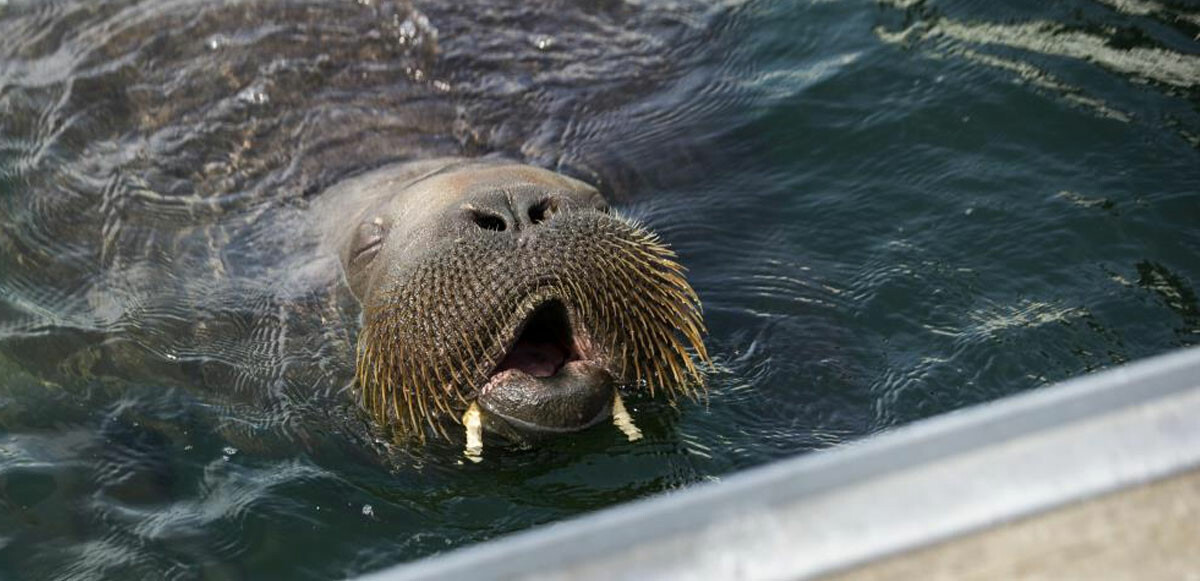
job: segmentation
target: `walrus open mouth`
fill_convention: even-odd
[[[515,330],[514,337],[501,360],[479,391],[476,401],[493,421],[487,423],[491,431],[512,433],[513,429],[524,434],[572,432],[587,428],[607,417],[614,390],[612,376],[599,359],[590,356],[595,350],[589,348],[583,332],[576,332],[566,305],[559,299],[550,299],[537,306]],[[505,426],[499,425],[493,420],[502,420]]]
[[[481,390],[481,394],[487,391],[497,376],[509,370],[516,370],[534,377],[542,378],[554,376],[567,362],[581,359],[578,346],[576,347],[567,309],[560,300],[551,300],[538,307],[518,329],[518,335],[490,378],[489,382]]]
[[[694,359],[709,361],[702,340],[704,329],[698,297],[685,279],[672,251],[641,227],[604,212],[590,211],[560,212],[542,221],[535,236],[497,236],[483,228],[429,248],[421,259],[397,265],[387,273],[388,283],[364,302],[364,325],[357,344],[357,383],[365,409],[396,436],[424,439],[429,432],[449,438],[449,422],[479,425],[497,419],[520,431],[574,432],[607,417],[611,408],[615,420],[623,406],[615,395],[618,386],[667,396],[697,398],[704,388],[703,377]]]

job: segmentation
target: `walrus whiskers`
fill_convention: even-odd
[[[704,390],[703,373],[693,360],[710,361],[700,336],[705,332],[700,303],[672,252],[653,234],[627,220],[599,212],[574,212],[550,216],[547,227],[524,239],[485,239],[483,233],[456,239],[437,258],[414,264],[383,294],[387,299],[366,306],[357,355],[357,374],[364,407],[398,436],[425,439],[427,431],[445,436],[442,419],[463,423],[466,419],[451,410],[469,408],[507,350],[522,321],[546,301],[560,301],[586,342],[604,353],[604,365],[618,381],[670,397],[696,398]]]

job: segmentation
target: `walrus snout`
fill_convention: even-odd
[[[518,329],[504,357],[479,391],[477,401],[486,413],[484,425],[490,431],[504,433],[515,431],[525,435],[532,433],[561,433],[582,430],[607,418],[610,412],[614,386],[613,378],[579,332],[573,328],[569,312],[561,300],[553,299],[546,302],[534,310]]]

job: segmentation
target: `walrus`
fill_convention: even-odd
[[[320,226],[322,252],[336,255],[346,282],[362,306],[362,326],[355,349],[357,393],[372,419],[399,438],[422,440],[429,435],[447,436],[447,426],[459,420],[468,426],[468,447],[479,453],[479,428],[513,438],[579,431],[614,415],[618,425],[632,438],[638,435],[622,406],[618,386],[631,386],[670,398],[697,396],[704,386],[700,363],[707,361],[701,305],[673,252],[645,228],[612,212],[603,194],[582,181],[530,165],[495,159],[446,158],[389,165],[343,181],[323,192],[310,210]]]

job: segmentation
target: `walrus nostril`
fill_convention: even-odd
[[[557,209],[557,200],[552,198],[545,198],[530,207],[528,211],[528,216],[532,224],[539,224],[552,216]]]
[[[475,224],[482,229],[496,231],[504,231],[507,227],[505,220],[499,216],[492,214],[488,214],[480,212],[473,212],[472,218]]]

